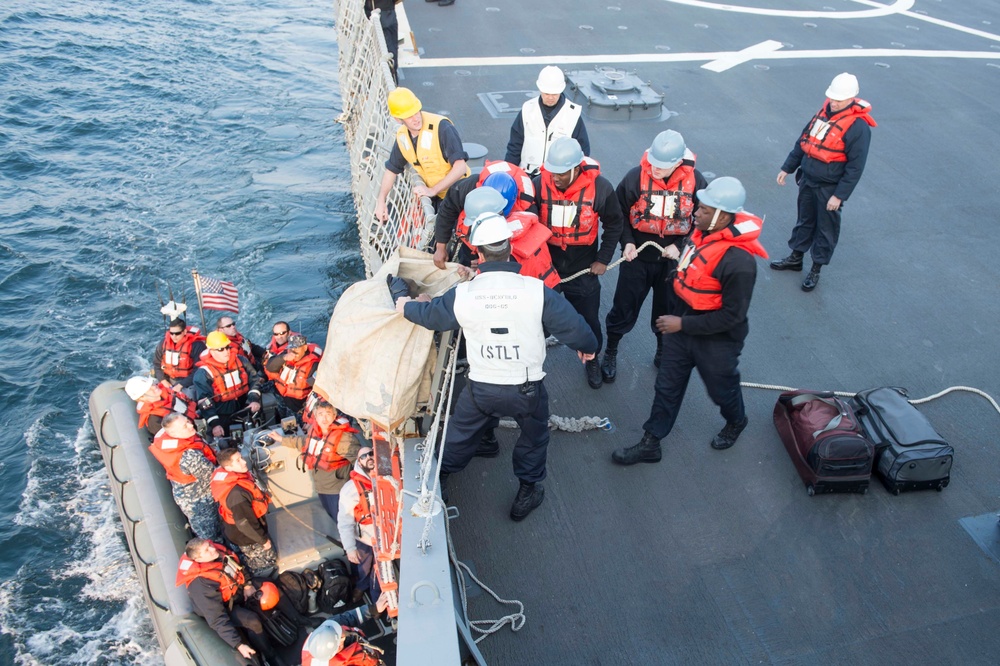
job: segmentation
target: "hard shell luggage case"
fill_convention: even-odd
[[[949,484],[954,450],[937,432],[924,415],[908,402],[905,390],[895,387],[883,387],[859,392],[850,403],[864,431],[879,451],[876,466],[877,473],[887,490],[897,495],[903,491],[930,489],[942,490]]]
[[[841,492],[866,493],[869,484],[874,456],[873,446],[862,433],[848,404],[831,393],[800,390],[780,394],[773,415],[775,426],[810,496],[820,493]]]

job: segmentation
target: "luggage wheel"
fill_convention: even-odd
[[[815,495],[815,489],[813,485],[809,484],[806,489],[807,490],[807,494],[811,497]]]
[[[895,488],[891,491],[894,496],[898,496],[900,493],[901,492],[899,488]]]

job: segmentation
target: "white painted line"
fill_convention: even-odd
[[[691,62],[711,62],[736,56],[741,52],[702,52],[698,53],[668,53],[584,55],[567,55],[503,57],[421,58],[418,67],[444,68],[452,67],[463,68],[482,66],[517,66],[558,64],[579,65]],[[882,57],[891,58],[907,57],[922,58],[944,58],[1000,60],[1000,51],[966,51],[887,49],[849,49],[774,51],[764,53],[755,58],[761,60],[781,60]]]
[[[906,11],[912,8],[917,0],[897,0],[888,6],[873,2],[867,2],[861,3],[873,6],[872,10],[844,11],[802,11],[771,9],[744,6],[700,0],[665,0],[672,3],[713,10],[768,16],[792,18],[842,19],[853,19],[885,16]]]
[[[722,72],[735,66],[760,57],[782,48],[783,43],[773,40],[768,40],[744,49],[729,56],[712,61],[702,65],[702,68],[715,72]]]

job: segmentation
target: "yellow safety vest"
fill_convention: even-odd
[[[406,125],[401,125],[397,131],[396,141],[402,155],[422,178],[428,187],[432,187],[441,181],[451,170],[452,166],[445,158],[442,152],[439,137],[439,128],[442,121],[448,120],[446,117],[428,112],[422,112],[423,124],[416,141],[416,151]],[[443,200],[447,190],[440,192],[437,196]],[[465,176],[471,175],[471,170],[467,167]]]

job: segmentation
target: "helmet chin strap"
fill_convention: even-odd
[[[715,211],[711,222],[707,229],[708,233],[714,231],[714,230],[719,218],[720,210],[718,207]]]

